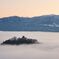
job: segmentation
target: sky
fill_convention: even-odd
[[[0,0],[0,17],[14,16],[20,16],[27,17],[38,16],[42,15],[55,14],[59,15],[59,0]]]

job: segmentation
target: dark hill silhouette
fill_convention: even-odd
[[[27,44],[34,44],[39,42],[35,39],[29,39],[24,36],[22,38],[18,38],[14,37],[5,41],[0,44],[3,45],[5,44],[6,45],[14,45]]]
[[[33,18],[24,17],[12,16],[8,17],[0,18],[0,31],[44,31],[48,32],[46,31],[51,32],[59,32],[59,15],[42,15],[44,16],[31,17]]]

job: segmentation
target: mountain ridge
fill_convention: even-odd
[[[0,31],[39,31],[52,32],[59,32],[59,15],[45,15],[41,16],[37,16],[29,18],[30,17],[25,17],[13,16],[0,18]]]

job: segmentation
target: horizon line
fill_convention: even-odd
[[[59,15],[59,14],[45,14],[43,15],[32,16],[24,16],[14,15],[6,16],[0,17],[1,18],[13,17],[19,17],[30,18],[42,16],[46,16],[53,15],[51,16],[55,15]]]

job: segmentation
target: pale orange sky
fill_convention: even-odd
[[[59,14],[59,0],[0,0],[0,17],[14,16],[21,16],[28,17],[37,16],[51,14]]]

